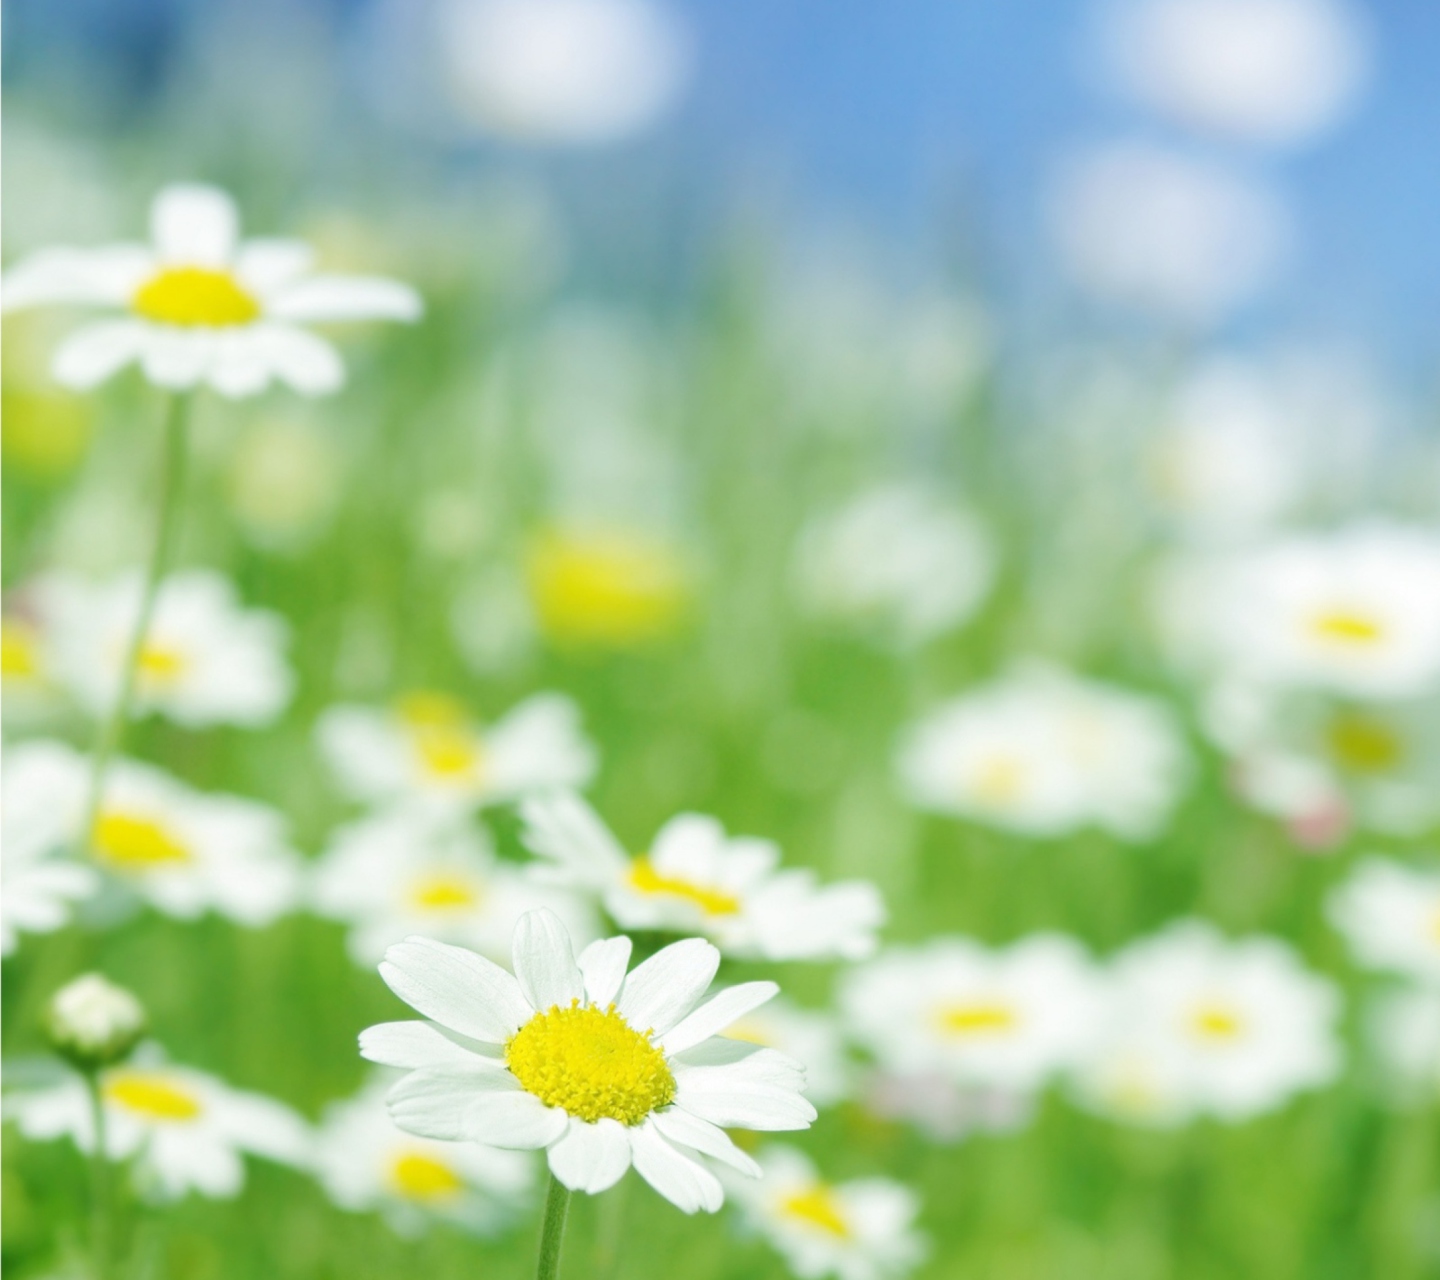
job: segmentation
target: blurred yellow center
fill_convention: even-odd
[[[1363,647],[1375,644],[1384,638],[1384,629],[1376,620],[1361,613],[1339,609],[1319,613],[1312,621],[1312,629],[1315,635],[1321,639],[1347,646]]]
[[[261,314],[259,303],[228,272],[193,266],[166,268],[146,282],[133,297],[131,306],[137,315],[157,323],[177,326],[221,328],[253,323]]]
[[[1354,771],[1379,773],[1394,769],[1401,761],[1404,754],[1403,740],[1388,724],[1356,714],[1348,714],[1337,718],[1330,726],[1327,735],[1330,751],[1338,762]]]
[[[552,533],[538,542],[527,561],[528,578],[536,612],[546,634],[562,642],[591,643],[621,647],[648,643],[673,633],[683,617],[689,596],[685,570],[675,551],[663,542],[628,533],[610,533],[585,537]]]
[[[612,1005],[605,1009],[575,1001],[567,1009],[556,1006],[534,1016],[505,1046],[505,1063],[523,1088],[545,1103],[590,1123],[609,1117],[628,1126],[639,1124],[652,1112],[672,1102],[676,1084],[662,1052],[650,1042],[649,1033],[636,1032]]]
[[[1204,1039],[1224,1041],[1237,1039],[1244,1031],[1244,1021],[1231,1007],[1216,1003],[1202,1005],[1194,1011],[1192,1024],[1196,1033]]]
[[[852,1232],[844,1215],[843,1208],[833,1189],[822,1183],[816,1183],[801,1191],[790,1195],[781,1200],[780,1209],[783,1214],[800,1222],[839,1238],[848,1238]]]
[[[976,772],[972,786],[975,797],[986,803],[1000,805],[1011,803],[1020,795],[1024,782],[1025,770],[1020,762],[1010,757],[997,757],[985,762]]]
[[[163,685],[172,683],[183,675],[189,666],[189,660],[184,652],[174,647],[148,643],[141,650],[138,662],[139,673],[144,681],[152,685]]]
[[[973,1001],[949,1004],[941,1008],[937,1016],[937,1021],[942,1031],[956,1037],[1005,1033],[1015,1028],[1018,1022],[1017,1015],[1011,1007],[995,1001]]]
[[[734,895],[721,890],[657,871],[648,858],[638,857],[632,861],[628,877],[630,886],[639,893],[650,895],[663,895],[680,898],[697,906],[708,915],[733,915],[741,909],[741,900]]]
[[[39,652],[39,638],[34,628],[28,624],[13,620],[7,620],[0,624],[0,674],[8,678],[33,678],[38,675],[40,667]]]
[[[193,855],[184,843],[159,822],[151,818],[122,812],[107,811],[102,813],[95,824],[92,840],[94,849],[101,857],[119,870],[141,872],[154,868],[190,862]]]
[[[408,729],[425,772],[438,779],[451,780],[472,776],[483,763],[483,749],[479,739],[470,726],[467,712],[459,701],[445,694],[430,692],[417,692],[402,697],[396,704],[397,714]]]
[[[126,1072],[109,1077],[103,1087],[104,1096],[116,1105],[152,1121],[181,1123],[193,1120],[201,1114],[201,1104],[192,1094],[164,1075],[156,1073]]]
[[[479,886],[472,881],[454,874],[437,873],[420,877],[412,886],[410,896],[415,905],[428,910],[441,910],[471,907],[479,902],[481,895]]]
[[[427,1153],[415,1151],[401,1153],[394,1161],[390,1171],[393,1184],[398,1193],[407,1198],[419,1201],[437,1201],[451,1198],[463,1189],[464,1182],[451,1166]]]

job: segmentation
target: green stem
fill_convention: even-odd
[[[552,1172],[550,1178],[541,1235],[537,1272],[537,1280],[557,1280],[559,1275],[561,1251],[571,1193]]]
[[[109,715],[102,721],[93,752],[84,823],[80,833],[83,850],[90,850],[102,800],[104,780],[110,761],[121,745],[135,692],[140,663],[170,551],[186,459],[190,395],[172,393],[165,414],[163,463],[155,537],[143,587],[139,612],[125,655],[118,695]]]
[[[98,1070],[84,1073],[91,1108],[93,1139],[91,1158],[91,1244],[93,1267],[97,1280],[107,1280],[111,1273],[112,1233],[112,1210],[107,1150],[104,1102]]]

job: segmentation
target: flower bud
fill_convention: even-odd
[[[83,1071],[95,1071],[124,1060],[146,1031],[145,1009],[132,993],[113,984],[100,974],[91,973],[72,981],[53,996],[45,1012],[45,1026],[51,1042],[58,1052]]]

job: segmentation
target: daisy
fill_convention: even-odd
[[[1329,916],[1335,925],[1345,936],[1358,963],[1365,967],[1398,973],[1432,985],[1440,985],[1440,872],[1432,868],[1411,868],[1394,861],[1372,858],[1362,862],[1329,899]]]
[[[289,627],[276,613],[243,608],[231,581],[210,570],[186,570],[164,578],[139,657],[135,701],[138,713],[154,712],[191,729],[226,723],[252,728],[272,723],[289,704],[295,681],[284,655]],[[143,586],[139,572],[128,572],[98,585],[63,573],[36,581],[31,591],[49,636],[54,673],[88,712],[102,716],[114,706],[141,605]]]
[[[1126,948],[1113,960],[1108,977],[1111,1011],[1100,1053],[1104,1059],[1120,1044],[1148,1073],[1140,1087],[1160,1097],[1168,1120],[1206,1114],[1234,1123],[1273,1109],[1298,1091],[1326,1084],[1340,1071],[1341,1049],[1334,1030],[1340,1008],[1339,994],[1330,983],[1306,971],[1291,948],[1276,938],[1260,937],[1231,943],[1206,922],[1183,921]]]
[[[41,619],[34,614],[21,592],[21,604],[8,610],[0,621],[0,679],[3,683],[6,728],[20,725],[35,726],[51,718],[64,704],[63,694],[54,678],[46,636]]]
[[[928,1251],[928,1240],[914,1228],[921,1204],[915,1193],[901,1183],[880,1176],[832,1184],[820,1178],[812,1162],[796,1148],[770,1144],[759,1153],[760,1181],[727,1180],[750,1228],[763,1236],[785,1259],[793,1274],[807,1280],[833,1275],[842,1280],[881,1280],[906,1274],[922,1261]]]
[[[258,394],[276,378],[307,396],[334,392],[344,381],[344,367],[331,344],[301,326],[309,323],[369,319],[414,320],[421,314],[420,298],[406,285],[382,278],[311,275],[312,253],[302,242],[263,239],[240,243],[238,211],[228,194],[209,186],[182,184],[162,188],[150,208],[151,245],[119,244],[97,249],[57,248],[40,251],[11,268],[2,282],[5,310],[49,304],[118,308],[121,315],[85,325],[66,340],[56,352],[51,370],[58,381],[77,390],[93,387],[132,363],[140,363],[147,380],[166,389],[185,390],[205,383],[227,397]]]
[[[1185,781],[1188,760],[1179,730],[1169,709],[1159,701],[1036,663],[937,707],[904,735],[896,761],[901,784],[911,802],[924,809],[966,817],[1027,835],[1052,836],[1095,824],[1129,840],[1152,839],[1164,825]]]
[[[724,1037],[775,1049],[804,1065],[806,1074],[804,1094],[817,1107],[830,1107],[848,1096],[851,1086],[852,1066],[847,1057],[842,1033],[837,1020],[831,1012],[801,1007],[780,996],[734,1022],[723,1033]]]
[[[143,1046],[129,1063],[104,1070],[99,1078],[104,1107],[106,1154],[113,1161],[135,1160],[134,1176],[141,1193],[159,1200],[176,1200],[193,1191],[212,1198],[233,1198],[244,1187],[244,1153],[296,1166],[308,1162],[309,1136],[301,1118],[277,1101],[258,1094],[236,1090],[209,1074],[167,1062],[155,1045]],[[9,1095],[6,1108],[24,1136],[35,1141],[70,1137],[81,1151],[90,1152],[94,1144],[91,1104],[85,1084],[77,1075],[58,1085]]]
[[[378,963],[389,946],[413,933],[468,946],[496,962],[508,958],[516,922],[525,912],[545,905],[558,914],[573,937],[587,942],[597,935],[592,913],[570,894],[534,884],[521,868],[497,860],[487,834],[452,813],[412,805],[363,819],[334,833],[315,870],[311,892],[318,913],[349,924],[348,945],[352,958],[367,969]]]
[[[550,1170],[563,1186],[596,1194],[617,1182],[631,1164],[659,1193],[685,1212],[717,1210],[723,1199],[722,1186],[700,1157],[707,1156],[753,1177],[760,1170],[724,1133],[724,1126],[774,1130],[807,1128],[817,1114],[802,1095],[804,1068],[773,1050],[719,1038],[716,1034],[776,994],[773,982],[744,983],[700,1003],[719,966],[719,951],[695,937],[672,944],[627,973],[632,943],[623,936],[593,943],[576,959],[559,918],[541,909],[521,918],[514,937],[514,975],[469,951],[417,937],[391,948],[380,972],[395,993],[437,1024],[401,1021],[370,1028],[360,1036],[363,1057],[411,1071],[389,1094],[390,1115],[406,1131],[443,1141],[480,1141],[510,1149],[546,1149]]]
[[[578,710],[569,699],[557,694],[535,694],[484,731],[459,701],[441,693],[412,692],[385,709],[348,705],[335,706],[323,714],[316,727],[319,745],[344,793],[367,804],[411,797],[471,807],[504,802],[542,788],[586,785],[596,770],[596,753],[580,728]]]
[[[192,920],[210,909],[248,926],[263,926],[296,906],[300,885],[299,859],[287,843],[284,821],[278,813],[256,802],[232,796],[196,792],[155,767],[121,759],[111,764],[88,847],[94,864],[108,875],[112,885],[163,913]],[[44,751],[43,766],[25,774],[34,784],[33,804],[48,808],[46,839],[57,846],[81,847],[89,778],[89,761],[61,743],[27,744],[26,751]]]
[[[390,1082],[379,1078],[354,1097],[329,1105],[316,1136],[315,1169],[323,1186],[336,1205],[355,1212],[380,1211],[397,1233],[413,1237],[436,1218],[482,1234],[491,1234],[510,1224],[534,1183],[534,1157],[470,1142],[441,1142],[402,1132],[389,1117],[383,1100]]]
[[[1038,934],[996,951],[959,937],[935,939],[917,948],[894,948],[844,976],[840,991],[841,1013],[852,1036],[872,1054],[882,1070],[903,1076],[938,1075],[963,1085],[1024,1094],[1042,1086],[1058,1072],[1081,1059],[1100,1029],[1101,997],[1091,963],[1078,943],[1060,935]]]
[[[983,528],[963,509],[920,486],[894,484],[865,493],[837,512],[809,524],[802,532],[797,549],[796,574],[800,591],[816,613],[878,628],[904,645],[917,645],[961,625],[972,616],[989,589],[995,575],[995,552]]]
[[[549,861],[557,882],[598,894],[608,914],[624,929],[705,933],[728,955],[778,960],[863,958],[875,949],[875,934],[885,921],[885,907],[875,886],[859,879],[821,886],[810,869],[779,869],[780,850],[772,841],[751,837],[729,837],[714,817],[680,814],[660,828],[648,853],[631,858],[588,803],[572,793],[559,792],[530,798],[522,804],[522,840],[532,852]]]

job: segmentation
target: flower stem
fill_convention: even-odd
[[[111,1273],[112,1233],[112,1210],[107,1151],[104,1103],[98,1070],[84,1072],[92,1117],[91,1188],[91,1245],[93,1268],[97,1280],[108,1280]]]
[[[121,745],[138,681],[138,671],[168,558],[184,475],[190,403],[189,394],[171,394],[166,410],[164,426],[164,448],[156,529],[135,626],[126,649],[116,701],[101,724],[93,752],[84,824],[79,835],[83,852],[90,850],[102,800],[104,780],[110,761]]]
[[[552,1172],[550,1178],[541,1235],[537,1272],[537,1280],[557,1280],[559,1275],[561,1251],[571,1192]]]

